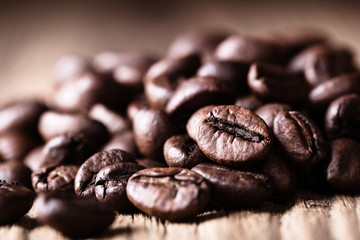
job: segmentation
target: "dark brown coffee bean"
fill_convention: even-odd
[[[10,132],[6,132],[0,133],[0,157],[1,155],[4,160],[13,160],[22,161],[30,150],[40,144],[40,140],[38,138],[31,136],[25,134],[17,131],[8,131]]]
[[[114,163],[114,164],[104,167],[99,171],[96,177],[95,184],[95,195],[98,200],[103,202],[110,206],[115,210],[122,212],[126,212],[132,209],[133,205],[129,201],[126,194],[126,188],[129,178],[135,173],[140,170],[144,169],[144,167],[138,164],[134,163]]]
[[[85,73],[92,71],[91,67],[87,59],[79,55],[71,54],[67,55],[65,55],[59,58],[55,64],[54,71],[55,79],[57,84],[61,84],[67,81],[72,80],[80,76]]]
[[[226,106],[224,105],[215,107],[209,112],[203,115],[202,121],[198,124],[196,134],[196,141],[203,153],[210,159],[222,165],[238,167],[239,166],[254,164],[263,160],[269,151],[272,144],[272,140],[271,131],[263,120],[251,111],[243,107],[232,105]]]
[[[273,129],[274,135],[279,142],[282,150],[287,158],[296,166],[311,166],[323,162],[327,155],[328,147],[324,137],[313,121],[305,115],[296,111],[281,111],[275,116]]]
[[[135,156],[139,155],[134,136],[133,132],[129,130],[128,130],[121,133],[115,135],[111,138],[109,142],[107,142],[103,148],[103,150],[120,149],[130,153],[134,156]]]
[[[86,139],[90,142],[94,142],[98,145],[102,145],[108,138],[109,134],[105,126],[101,123],[95,120],[93,120],[84,115],[80,114],[69,114],[56,112],[52,111],[48,111],[43,114],[40,119],[39,124],[39,131],[44,140],[48,141],[54,137],[68,133],[75,134],[83,134]]]
[[[103,151],[95,154],[83,163],[80,168],[76,176],[75,181],[75,191],[78,196],[85,197],[95,197],[95,184],[97,173],[103,168],[110,165],[115,164],[113,163],[136,162],[132,155],[124,151],[117,149],[107,151]]]
[[[216,105],[210,105],[201,108],[194,113],[192,115],[189,119],[186,125],[186,129],[188,134],[191,138],[195,140],[196,138],[196,133],[198,125],[202,120],[204,115],[205,115],[211,111]]]
[[[194,217],[206,207],[210,196],[210,189],[205,179],[198,174],[187,169],[175,168],[152,168],[142,170],[136,173],[129,179],[127,187],[127,195],[130,201],[138,208],[148,214],[164,219],[172,221],[176,221],[188,219]]]
[[[327,110],[325,118],[325,126],[327,135],[331,138],[335,138],[346,137],[360,139],[360,95],[354,94],[347,94],[349,95],[344,95],[332,101]]]
[[[209,77],[195,77],[180,83],[169,100],[167,104],[165,109],[166,113],[175,115],[178,114],[191,113],[204,106],[211,104],[224,104],[233,102],[235,94],[231,86],[224,81],[220,79]]]
[[[296,73],[292,73],[278,66],[269,64],[255,63],[250,66],[248,77],[248,84],[250,88],[257,96],[266,101],[279,101],[293,104],[298,103],[304,100],[306,96],[307,92],[307,88],[304,80],[301,75]]]
[[[262,100],[258,98],[255,94],[248,94],[250,95],[245,95],[237,98],[234,105],[241,106],[251,110],[254,111],[260,107],[264,104]]]
[[[273,192],[272,199],[276,201],[284,201],[288,200],[294,196],[296,189],[296,176],[294,171],[281,155],[275,151],[271,151],[264,162],[264,164],[260,166],[260,171],[264,173],[270,177],[273,187]]]
[[[0,225],[5,224],[13,223],[28,212],[32,206],[35,197],[35,193],[29,189],[18,183],[14,182],[8,182],[0,180]]]
[[[136,159],[136,162],[141,165],[145,168],[158,168],[167,167],[167,166],[164,162],[153,159],[147,158],[142,158],[140,159]]]
[[[78,170],[80,166],[72,165],[63,165],[56,167],[43,167],[36,171],[32,173],[31,177],[33,189],[38,193],[46,192],[69,191],[74,193],[74,180]]]
[[[268,126],[269,128],[273,128],[273,123],[274,119],[278,112],[283,111],[290,111],[292,107],[286,104],[278,103],[270,103],[262,106],[255,111],[255,113],[261,117],[265,122]]]
[[[194,141],[187,135],[175,135],[170,138],[165,142],[164,147],[164,157],[168,166],[171,167],[187,168],[189,169],[199,164],[208,160],[204,154],[201,151],[195,141]]]
[[[145,77],[145,95],[150,105],[155,108],[161,109],[165,109],[167,103],[180,82],[194,75],[200,65],[200,58],[196,55],[186,56],[188,57],[178,58],[167,58],[160,61],[151,66],[147,73]]]
[[[0,132],[14,131],[18,131],[30,134],[37,133],[37,127],[40,116],[45,110],[46,108],[43,104],[35,100],[23,100],[21,101],[17,101],[1,107],[0,112]]]
[[[337,139],[331,142],[331,159],[329,164],[327,168],[327,180],[330,185],[334,189],[339,192],[355,193],[359,193],[360,189],[360,163],[359,159],[360,153],[360,143],[351,139],[341,138],[342,139]]]
[[[312,89],[312,90],[309,94],[308,99],[311,106],[315,111],[319,111],[323,113],[327,110],[326,109],[331,102],[337,98],[343,95],[352,93],[356,93],[360,94],[360,73],[351,73],[349,74],[344,74],[337,77],[332,78],[332,79],[325,82]]]
[[[24,162],[25,166],[29,168],[32,172],[37,170],[40,168],[44,161],[43,154],[42,156],[43,145],[42,145],[32,149],[26,156],[24,159],[23,164]]]
[[[182,57],[190,55],[195,54],[201,55],[204,61],[211,59],[212,53],[218,44],[226,38],[230,33],[223,31],[217,31],[211,30],[213,31],[203,31],[193,32],[187,33],[177,37],[170,45],[168,52],[168,56],[173,57]]]
[[[149,109],[147,110],[142,110],[137,113],[133,122],[133,130],[136,144],[141,154],[146,157],[153,158],[161,158],[163,155],[163,147],[164,143],[175,131],[173,124],[165,113],[158,110]]]
[[[96,105],[92,106],[89,112],[89,117],[102,123],[108,130],[110,134],[114,135],[121,132],[129,129],[130,127],[130,123],[123,116],[116,112],[106,107],[105,105],[101,104],[94,104]]]
[[[73,237],[87,237],[104,231],[115,219],[115,213],[107,206],[95,200],[78,198],[76,195],[67,193],[56,193],[54,194],[42,194],[38,196],[34,204],[37,214],[36,218],[40,223],[48,225],[68,236]]]
[[[144,95],[138,95],[132,102],[131,101],[127,107],[127,116],[131,123],[132,122],[134,121],[134,117],[138,111],[142,110],[143,109],[149,109],[150,107]]]
[[[232,61],[236,61],[247,64],[251,64],[256,61],[267,62],[272,62],[274,63],[283,61],[284,53],[284,49],[278,44],[274,41],[252,37],[238,36],[233,35],[229,37],[219,44],[215,51],[215,58],[219,60]]]
[[[20,183],[29,188],[31,188],[31,180],[30,176],[31,174],[31,170],[22,163],[18,161],[5,161],[7,162],[0,163],[0,178],[1,180],[5,180],[7,182],[13,182],[15,181]]]
[[[203,163],[192,168],[192,171],[196,172],[202,176],[208,181],[212,191],[210,201],[214,205],[225,208],[233,208],[237,209],[245,207],[255,206],[269,198],[272,191],[271,183],[269,178],[263,174],[239,171],[231,169],[226,167],[208,163]]]

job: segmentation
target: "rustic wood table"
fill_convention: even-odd
[[[89,57],[103,50],[114,49],[140,49],[154,52],[160,55],[165,53],[167,45],[177,34],[190,30],[207,27],[225,27],[240,33],[260,35],[271,32],[309,26],[323,30],[338,42],[348,45],[360,56],[360,33],[359,29],[360,15],[360,3],[349,1],[277,1],[273,2],[261,1],[251,4],[229,1],[222,1],[218,3],[214,1],[179,1],[175,3],[168,1],[101,1],[61,2],[39,1],[32,3],[28,1],[20,3],[0,0],[0,104],[4,104],[10,100],[35,96],[41,97],[49,91],[53,83],[53,65],[57,58],[66,53],[79,53]],[[300,193],[293,204],[285,205],[266,203],[254,209],[226,212],[222,210],[205,212],[192,222],[184,223],[172,223],[159,221],[141,214],[129,215],[119,215],[108,231],[94,238],[109,239],[279,239],[360,239],[360,197],[340,195],[326,196],[310,193]],[[0,239],[65,239],[62,235],[49,227],[41,225],[33,218],[37,209],[33,209],[15,224],[0,227]]]

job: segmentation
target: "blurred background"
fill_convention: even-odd
[[[243,34],[264,35],[269,33],[307,27],[320,29],[339,42],[350,46],[360,56],[360,1],[343,1],[338,0],[316,1],[305,0],[301,1],[287,1],[283,0],[269,1],[236,1],[224,0],[220,1],[204,0],[160,1],[162,0],[148,1],[135,0],[129,1],[0,1],[0,105],[13,99],[31,96],[40,96],[49,90],[53,83],[53,65],[60,56],[69,53],[77,53],[89,57],[104,50],[115,50],[138,49],[157,54],[161,56],[165,53],[170,42],[179,34],[196,29],[223,28]]]

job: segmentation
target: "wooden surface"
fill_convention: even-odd
[[[142,49],[161,54],[165,53],[167,46],[174,37],[184,31],[207,27],[224,27],[240,33],[259,35],[299,27],[313,27],[321,29],[337,41],[350,46],[360,55],[360,33],[359,29],[360,15],[360,3],[349,1],[255,1],[254,5],[245,4],[240,1],[221,1],[221,5],[215,1],[141,1],[99,1],[95,2],[49,1],[24,2],[0,1],[0,105],[12,100],[32,96],[43,96],[53,85],[52,67],[57,58],[66,53],[79,53],[89,57],[102,50],[115,49]],[[311,194],[300,194],[293,206],[276,205],[267,203],[256,209],[233,212],[213,211],[199,216],[196,221],[189,223],[164,223],[140,214],[123,216],[119,215],[110,230],[96,238],[137,239],[287,239],[360,239],[360,198],[340,195],[330,197]],[[47,227],[39,225],[33,218],[37,210],[32,209],[28,215],[13,225],[0,227],[0,239],[63,239],[62,235]]]

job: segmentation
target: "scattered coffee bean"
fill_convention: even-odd
[[[133,132],[129,130],[128,130],[121,133],[115,135],[111,138],[109,142],[108,142],[104,145],[103,150],[120,149],[130,153],[134,156],[135,156],[139,155],[134,136]]]
[[[268,126],[269,128],[273,128],[273,125],[274,119],[278,112],[283,111],[289,111],[291,110],[291,106],[286,104],[278,103],[270,103],[262,106],[255,111],[255,113],[261,117],[265,122]]]
[[[31,180],[30,176],[31,174],[31,170],[25,166],[22,162],[16,161],[5,161],[7,162],[0,163],[0,178],[1,180],[5,180],[7,182],[18,182],[29,188],[31,188]]]
[[[205,114],[206,115],[216,106],[214,105],[208,105],[210,106],[206,106],[199,109],[194,113],[192,115],[189,119],[186,125],[186,129],[188,134],[191,138],[195,140],[196,138],[196,134],[199,123],[201,123]]]
[[[237,98],[234,105],[241,106],[253,111],[254,111],[260,107],[264,104],[255,94],[250,94],[248,95],[247,95],[240,97]]]

